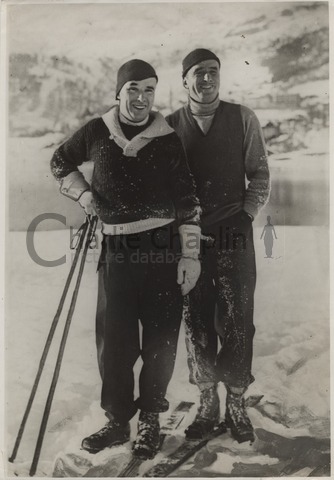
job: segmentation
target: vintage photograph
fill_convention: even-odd
[[[6,109],[5,142],[5,199],[4,450],[5,478],[22,477],[322,477],[331,477],[330,384],[330,259],[329,36],[330,4],[324,1],[210,2],[55,2],[4,1],[1,6]]]

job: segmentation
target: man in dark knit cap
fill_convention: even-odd
[[[138,430],[133,450],[136,455],[146,458],[154,456],[159,447],[159,413],[169,409],[165,394],[173,371],[183,304],[182,297],[193,288],[200,273],[200,263],[198,259],[200,240],[199,214],[200,210],[193,179],[188,167],[180,140],[161,114],[152,110],[158,78],[152,65],[136,58],[122,65],[117,76],[116,98],[120,103],[104,115],[87,123],[54,153],[51,163],[52,172],[60,184],[60,191],[80,204],[88,215],[97,214],[102,224],[103,241],[99,267],[99,286],[96,325],[96,335],[99,367],[102,379],[101,405],[108,419],[106,426],[83,440],[82,448],[92,453],[128,441],[130,437],[129,422],[139,408]],[[89,185],[77,167],[91,159],[94,163],[93,181]],[[139,379],[139,398],[134,400],[134,366],[140,354],[143,362]],[[142,326],[142,347],[139,338],[139,319]]]
[[[200,390],[200,405],[195,419],[185,432],[189,438],[200,438],[213,428],[220,418],[220,404],[216,383],[223,382],[227,390],[225,420],[233,436],[240,442],[254,440],[253,428],[245,407],[244,395],[247,388],[254,380],[251,370],[254,332],[253,315],[256,272],[252,227],[252,221],[269,196],[269,175],[266,152],[261,127],[254,113],[244,106],[228,103],[219,99],[220,76],[220,60],[211,50],[197,49],[188,54],[183,61],[183,84],[188,93],[188,104],[167,117],[168,122],[178,134],[185,149],[190,169],[193,173],[202,210],[202,272],[196,287],[191,291],[189,313],[186,322],[186,337],[191,382],[197,384]],[[218,338],[220,347],[217,355]]]

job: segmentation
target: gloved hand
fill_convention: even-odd
[[[187,295],[194,287],[200,275],[201,269],[201,264],[198,258],[186,257],[181,257],[178,264],[177,281],[178,284],[181,285],[181,292],[183,296]]]
[[[78,201],[81,206],[84,210],[87,215],[89,215],[96,216],[97,214],[95,208],[95,203],[93,197],[92,192],[88,190],[86,190],[80,196]]]

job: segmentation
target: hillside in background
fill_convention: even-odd
[[[303,110],[305,122],[316,120],[325,126],[328,122],[328,100],[329,52],[328,5],[322,2],[298,3],[252,4],[209,4],[204,9],[203,4],[165,5],[137,5],[132,15],[138,14],[138,24],[116,5],[109,5],[108,16],[96,5],[93,11],[82,8],[75,10],[77,25],[70,34],[71,15],[62,17],[67,33],[59,36],[57,46],[51,46],[52,32],[48,33],[52,19],[44,15],[44,21],[35,15],[35,10],[15,10],[13,17],[18,24],[30,15],[36,26],[35,35],[27,33],[26,43],[16,44],[13,38],[9,43],[9,105],[10,135],[15,136],[39,136],[49,132],[60,132],[67,135],[94,115],[104,113],[114,102],[115,73],[122,62],[129,58],[140,57],[152,62],[157,69],[160,79],[155,105],[166,114],[181,105],[186,99],[180,79],[180,61],[191,48],[202,46],[213,48],[222,60],[221,97],[234,102],[241,102],[257,110],[271,110],[267,115],[259,115],[263,126],[296,117],[290,110]],[[125,31],[131,31],[127,43],[120,41]],[[143,35],[149,27],[152,42]],[[49,12],[54,14],[54,23],[57,24],[57,11]],[[89,30],[89,26],[97,28],[98,33]],[[94,40],[89,42],[89,33]],[[291,113],[281,113],[285,109]],[[281,110],[277,115],[273,110]]]

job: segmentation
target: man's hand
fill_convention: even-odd
[[[84,192],[83,192],[78,201],[81,206],[84,210],[87,215],[89,215],[96,216],[97,214],[95,208],[95,204],[92,193],[92,192],[88,190]]]
[[[200,275],[201,269],[201,264],[199,259],[188,257],[181,257],[181,258],[178,264],[177,282],[181,287],[181,292],[183,296],[187,295],[194,287]]]

